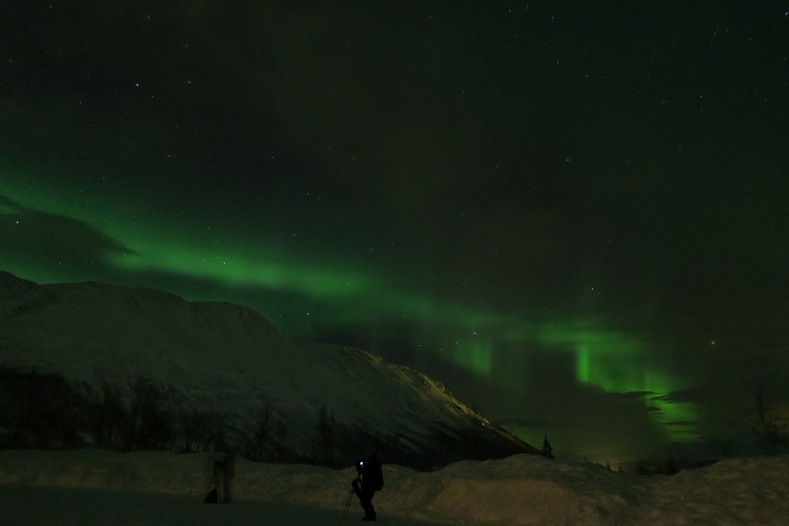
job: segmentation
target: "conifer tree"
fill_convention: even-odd
[[[554,458],[553,451],[553,449],[547,437],[547,435],[544,436],[544,441],[542,449],[542,453],[545,457],[550,459]]]

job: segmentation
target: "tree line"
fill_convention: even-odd
[[[292,429],[287,419],[266,400],[258,400],[257,408],[242,416],[243,424],[228,422],[227,414],[186,405],[173,389],[151,379],[142,377],[129,378],[125,384],[103,382],[97,386],[68,381],[59,375],[0,367],[0,449],[34,449],[61,450],[81,448],[94,448],[125,452],[152,450],[166,450],[183,453],[233,449],[240,455],[253,461],[288,463],[303,463],[340,468],[353,464],[359,458],[375,450],[386,461],[423,469],[431,469],[471,455],[473,451],[457,451],[453,454],[441,449],[426,450],[418,455],[399,446],[399,436],[381,437],[373,431],[338,423],[333,410],[322,405],[309,418],[315,423],[305,438],[303,429]],[[470,435],[455,439],[473,446],[476,439]],[[441,430],[433,430],[437,443],[447,442]]]
[[[288,422],[267,401],[261,400],[253,414],[247,415],[241,428],[228,422],[228,417],[220,412],[199,409],[185,405],[173,389],[153,380],[141,377],[129,378],[124,386],[106,382],[97,387],[84,383],[71,383],[58,375],[0,367],[0,449],[41,449],[58,450],[90,447],[125,452],[149,450],[170,450],[180,453],[233,449],[250,460],[277,462],[305,462],[330,465],[340,464],[342,454],[361,446],[353,433],[336,422],[333,412],[322,405],[313,417],[316,422],[311,444],[298,448],[291,445]]]

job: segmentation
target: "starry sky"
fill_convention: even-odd
[[[789,1],[405,1],[56,1],[10,1],[0,25],[0,268],[40,283],[92,280],[169,290],[189,300],[226,300],[256,308],[292,339],[325,341],[357,346],[439,378],[463,401],[537,445],[547,433],[556,453],[614,460],[694,450],[714,455],[736,453],[752,441],[755,394],[761,390],[774,407],[789,412],[788,372],[789,208]]]

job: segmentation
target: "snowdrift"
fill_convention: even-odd
[[[598,465],[587,463],[567,463],[530,455],[518,455],[501,460],[456,462],[437,472],[419,472],[397,465],[384,466],[386,485],[374,500],[380,518],[395,517],[426,521],[474,524],[675,525],[687,524],[754,525],[789,524],[789,456],[729,459],[704,468],[684,471],[670,477],[615,473]],[[109,489],[125,492],[145,492],[194,496],[197,503],[205,490],[213,454],[176,455],[162,452],[123,453],[89,450],[66,452],[26,451],[0,451],[0,484],[44,487]],[[313,466],[261,464],[240,459],[233,493],[237,499],[288,503],[341,511],[349,493],[355,469],[332,470]]]

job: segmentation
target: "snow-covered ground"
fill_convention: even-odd
[[[282,504],[244,499],[227,506],[202,504],[192,496],[145,493],[133,493],[113,491],[12,486],[0,486],[0,507],[3,511],[0,520],[0,526],[172,526],[291,526],[310,525],[318,526],[357,523],[362,514],[358,506],[344,515],[342,511]],[[433,523],[386,517],[381,519],[385,524],[394,526],[417,525],[429,525]]]
[[[437,472],[423,473],[395,465],[385,465],[386,488],[373,499],[381,520],[388,524],[452,523],[457,524],[617,524],[680,525],[684,524],[789,525],[789,456],[729,459],[704,468],[683,471],[671,477],[614,473],[591,463],[567,463],[531,455],[520,455],[500,460],[455,463]],[[65,452],[27,451],[0,451],[0,525],[116,525],[311,524],[332,524],[358,519],[362,513],[355,500],[346,519],[342,513],[355,472],[352,468],[337,471],[312,466],[260,464],[240,459],[234,489],[235,503],[228,505],[201,504],[213,459],[210,454],[177,455],[159,452],[122,454],[102,451],[85,450]]]

